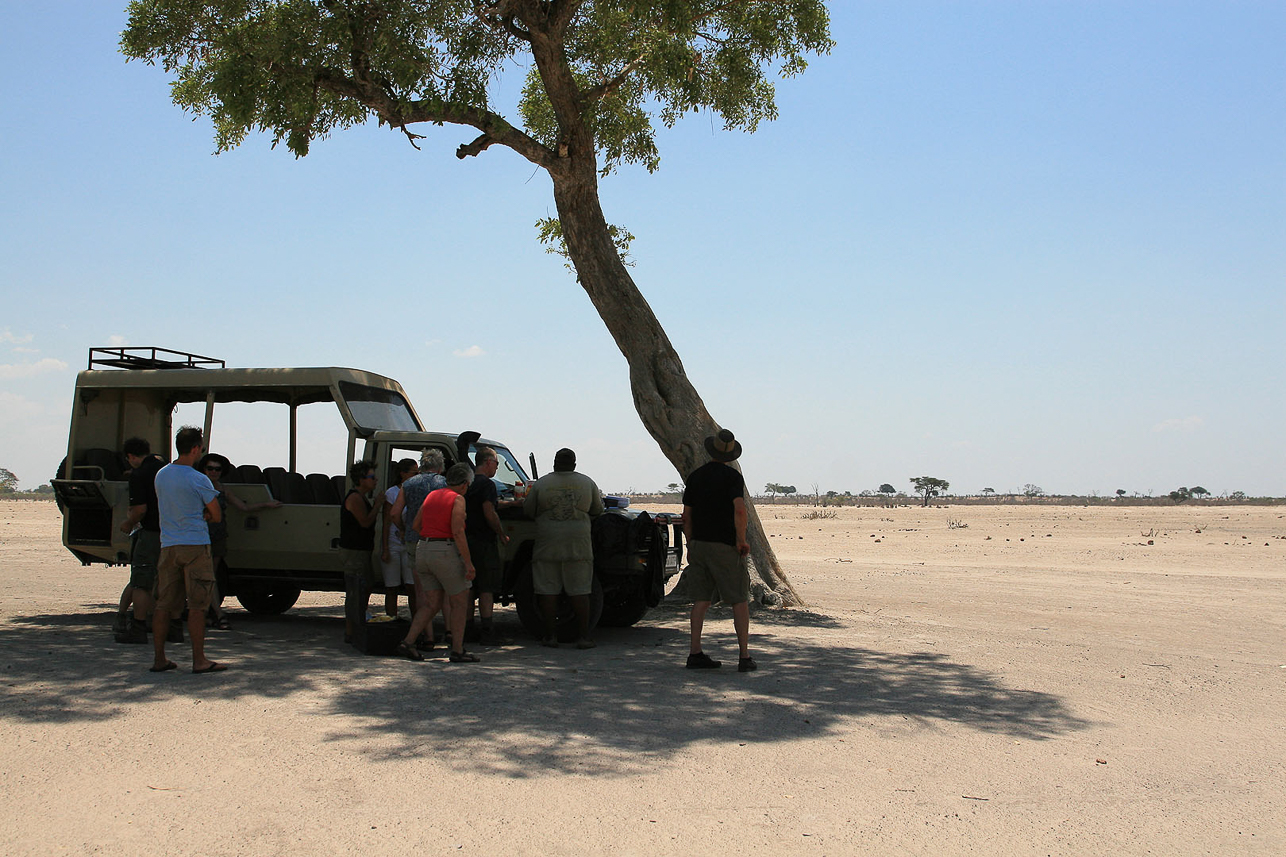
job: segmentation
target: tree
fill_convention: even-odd
[[[678,493],[681,487],[680,483],[672,482],[668,484],[666,489],[667,493]]]
[[[1208,490],[1201,486],[1195,486],[1190,489],[1190,493],[1193,498],[1200,499],[1210,494]]]
[[[1189,488],[1181,486],[1176,490],[1169,492],[1169,497],[1178,504],[1180,504],[1191,498],[1192,494]]]
[[[990,487],[984,487],[982,490],[982,495],[985,496],[990,497],[995,495],[995,489]]]
[[[1024,495],[1029,498],[1033,498],[1044,494],[1044,490],[1040,486],[1030,483],[1024,485],[1022,490]]]
[[[927,476],[910,477],[916,492],[923,496],[923,504],[926,508],[930,500],[949,488],[949,481]]]
[[[1118,498],[1122,498],[1127,494],[1126,489],[1119,488],[1114,492]]]
[[[16,491],[19,481],[17,476],[11,471],[5,468],[0,468],[0,493],[11,493]]]
[[[212,117],[219,151],[237,146],[253,130],[264,130],[300,158],[315,140],[373,118],[416,143],[412,126],[451,125],[472,128],[479,136],[457,148],[457,158],[476,157],[494,146],[507,147],[549,175],[558,218],[539,222],[542,238],[561,248],[628,364],[632,394],[642,422],[677,471],[684,476],[704,461],[702,440],[718,429],[651,308],[633,281],[621,256],[632,236],[607,222],[600,205],[598,182],[624,164],[659,167],[654,120],[669,126],[689,112],[717,113],[726,128],[751,131],[776,116],[775,91],[766,69],[791,77],[807,68],[806,56],[830,51],[829,18],[823,0],[689,0],[631,0],[629,4],[578,0],[283,0],[134,0],[121,41],[122,52],[176,75],[171,94],[179,107]],[[751,555],[761,577],[791,604],[801,601],[781,571],[748,496]],[[526,82],[515,108],[522,127],[493,110],[491,95],[504,68],[526,67]]]
[[[878,489],[878,493],[890,497],[896,493],[896,489],[890,483],[882,483]]]

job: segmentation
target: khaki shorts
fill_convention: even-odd
[[[559,561],[545,560],[533,560],[533,585],[536,595],[556,595],[565,591],[568,596],[588,595],[592,592],[593,564],[592,560]]]
[[[417,545],[415,573],[423,589],[443,591],[449,596],[455,595],[468,590],[470,585],[466,579],[464,565],[454,541],[421,540]]]
[[[215,585],[215,575],[209,545],[179,545],[162,548],[158,570],[158,593],[156,609],[173,615],[182,611],[186,602],[189,611],[204,613],[210,606]]]
[[[693,598],[696,602],[720,600],[729,606],[749,601],[749,579],[746,561],[734,546],[721,543],[693,540],[688,543],[688,565],[684,574],[688,576]]]

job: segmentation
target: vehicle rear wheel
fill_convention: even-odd
[[[299,588],[281,584],[248,586],[241,588],[236,597],[245,609],[252,613],[264,615],[277,615],[285,612],[296,603],[302,592]]]
[[[544,636],[544,619],[532,583],[532,570],[529,562],[520,572],[516,582],[514,598],[518,616],[525,630],[538,640]],[[559,597],[556,625],[557,636],[560,642],[571,642],[577,639],[577,624],[574,609],[570,598],[564,594]],[[604,601],[603,588],[595,574],[590,595],[590,630],[600,624]]]
[[[613,604],[605,604],[598,625],[605,627],[628,627],[632,626],[642,619],[649,609],[642,591],[633,591],[625,599]]]

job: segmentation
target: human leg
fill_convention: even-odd
[[[191,636],[192,656],[192,667],[194,672],[212,672],[217,667],[206,656],[204,651],[205,619],[206,612],[212,602],[215,585],[214,567],[209,547],[204,546],[183,546],[176,549],[176,554],[183,569],[186,598],[189,612],[188,629]]]
[[[449,596],[450,613],[451,649],[455,655],[464,654],[464,629],[468,613],[469,590],[465,589]]]
[[[749,658],[748,646],[749,624],[749,608],[747,600],[732,605],[734,627],[738,641],[740,653],[740,658]]]
[[[702,652],[701,639],[705,617],[711,605],[711,601],[695,601],[690,614],[690,654],[694,655]]]

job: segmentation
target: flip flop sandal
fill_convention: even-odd
[[[454,663],[475,663],[479,662],[479,658],[475,655],[466,651],[458,653],[452,652],[449,657],[449,662]]]
[[[168,661],[163,667],[150,667],[148,671],[155,673],[165,672],[171,670],[177,669],[177,664],[172,661]]]
[[[228,669],[227,665],[215,662],[211,662],[207,667],[198,669],[193,667],[192,674],[201,674],[225,671]]]

